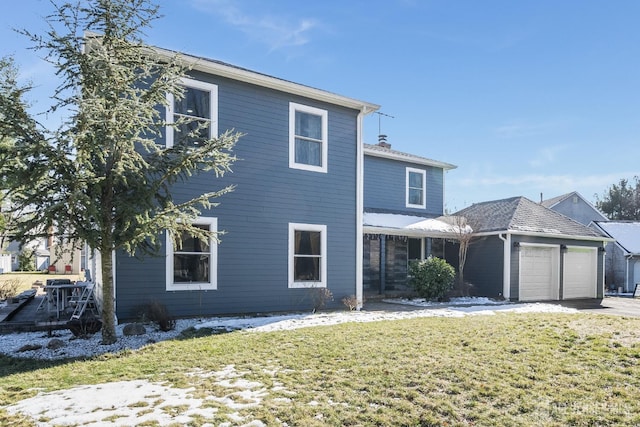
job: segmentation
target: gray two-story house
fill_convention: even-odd
[[[424,259],[430,255],[438,256],[444,258],[445,238],[455,236],[453,227],[440,219],[444,212],[445,182],[446,172],[457,167],[451,164],[394,150],[382,135],[377,145],[364,144],[364,183],[363,288],[366,295],[391,295],[408,291],[408,263],[412,260]]]
[[[193,68],[184,82],[186,98],[179,102],[172,99],[166,112],[168,121],[185,114],[206,123],[212,136],[231,129],[243,134],[234,150],[237,159],[232,172],[219,179],[213,174],[201,174],[174,188],[174,197],[178,200],[234,184],[236,190],[219,198],[219,206],[203,212],[196,224],[222,233],[219,243],[198,241],[189,236],[182,236],[182,248],[174,247],[168,235],[160,256],[141,260],[118,253],[115,264],[116,314],[121,319],[132,318],[138,306],[153,300],[166,304],[172,315],[181,317],[249,312],[269,312],[311,309],[311,288],[326,288],[333,294],[334,306],[347,296],[355,296],[362,302],[362,231],[363,117],[379,109],[378,105],[346,97],[219,62],[184,54],[180,57]],[[157,143],[169,146],[179,143],[169,128],[166,139]],[[157,49],[158,53],[173,57],[175,53]]]

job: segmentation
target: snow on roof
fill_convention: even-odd
[[[596,221],[595,223],[608,234],[617,241],[619,245],[623,247],[629,254],[640,254],[640,221]]]
[[[384,231],[388,234],[396,234],[422,236],[431,236],[435,237],[442,236],[450,236],[459,234],[459,227],[444,221],[444,217],[434,218],[427,218],[407,215],[380,213],[364,213],[363,220],[363,224],[365,228],[365,232],[379,232]],[[472,232],[471,228],[467,226],[465,232]]]

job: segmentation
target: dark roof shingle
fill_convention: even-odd
[[[479,233],[496,232],[513,232],[549,234],[560,236],[584,237],[591,238],[603,237],[602,234],[540,204],[534,202],[524,197],[514,197],[507,199],[478,203],[464,209],[454,214],[465,216],[475,225],[474,230]]]

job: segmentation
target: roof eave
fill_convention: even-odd
[[[196,57],[185,53],[179,53],[161,48],[152,47],[156,54],[170,58],[176,58],[184,65],[199,71],[276,90],[301,96],[361,111],[363,114],[369,114],[377,111],[380,107],[379,105],[347,97],[307,86],[292,82],[219,63],[206,60],[205,58]]]
[[[518,235],[523,236],[539,237],[552,238],[576,240],[584,240],[602,242],[612,242],[616,240],[614,239],[603,236],[602,237],[592,236],[587,236],[571,235],[552,233],[532,232],[528,232],[510,229],[508,230],[497,230],[493,231],[483,232],[474,233],[474,236],[488,236],[502,234]]]
[[[387,227],[369,226],[365,225],[363,228],[363,233],[368,234],[380,234],[400,236],[413,237],[417,238],[424,237],[447,238],[454,238],[458,235],[455,232],[449,233],[438,231],[429,231],[413,229]]]
[[[384,158],[429,166],[440,168],[444,170],[450,170],[458,168],[456,165],[438,161],[416,157],[406,157],[402,155],[391,152],[385,152],[372,149],[365,147],[364,150],[364,154],[376,157]]]

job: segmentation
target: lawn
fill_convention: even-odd
[[[0,358],[0,408],[34,396],[39,392],[67,389],[87,384],[128,381],[140,388],[143,382],[163,383],[172,390],[190,388],[189,397],[202,400],[212,415],[193,415],[189,425],[218,424],[243,425],[259,419],[265,425],[311,426],[334,425],[426,426],[445,425],[563,426],[640,425],[640,319],[581,314],[534,314],[471,315],[463,318],[422,318],[320,327],[265,333],[235,332],[221,335],[197,336],[154,344],[140,350],[83,361],[47,362]],[[0,409],[0,425],[32,426],[27,419]],[[129,405],[143,415],[169,398],[158,392],[152,405],[143,400]],[[173,402],[162,410],[178,414],[187,410],[187,406]]]

